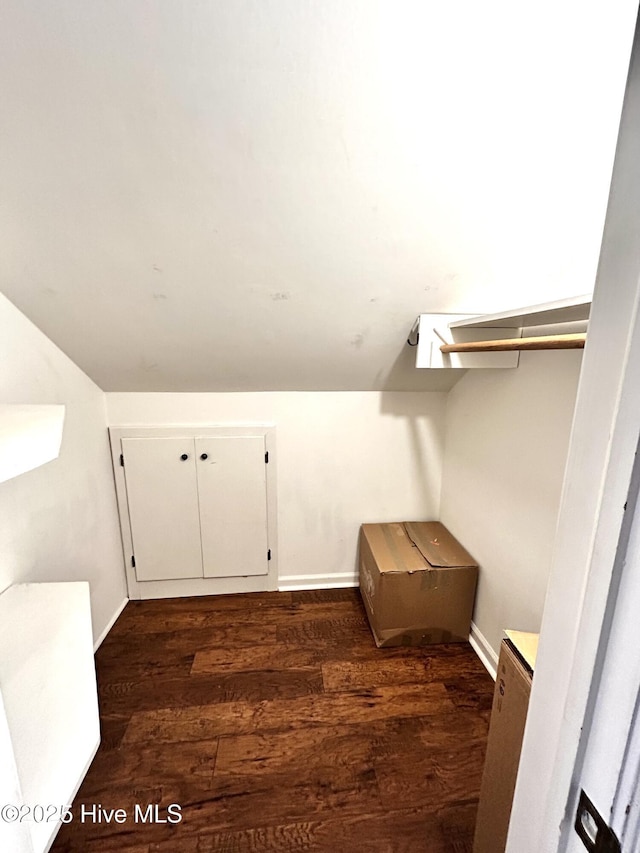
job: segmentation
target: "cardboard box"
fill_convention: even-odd
[[[380,647],[403,645],[425,645],[437,643],[464,642],[468,640],[477,579],[477,564],[440,522],[401,522],[384,524],[365,524],[361,526],[359,548],[359,568],[360,590],[376,644]]]
[[[537,647],[537,634],[526,634],[519,632],[506,632],[510,638],[502,641],[497,675],[475,832],[473,853],[504,853],[528,707]]]

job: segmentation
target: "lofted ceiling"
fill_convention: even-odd
[[[605,5],[561,0],[529,4],[490,0],[206,0],[4,0],[0,9],[0,165],[0,289],[106,391],[182,391],[439,389],[452,383],[446,372],[417,371],[405,340],[419,312],[485,312],[586,293],[593,286],[637,4],[628,0]]]

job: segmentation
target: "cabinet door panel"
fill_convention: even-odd
[[[200,508],[204,577],[219,577],[265,575],[268,571],[267,499],[266,486],[265,442],[263,436],[196,438],[196,462]]]
[[[203,577],[194,444],[193,438],[122,438],[122,445],[130,520],[136,565],[136,577],[140,581]]]

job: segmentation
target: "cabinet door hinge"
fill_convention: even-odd
[[[574,827],[578,835],[589,853],[621,853],[621,846],[614,832],[607,824],[583,790],[581,792]]]
[[[132,555],[131,560],[131,564],[134,569],[136,566],[135,556]]]
[[[269,453],[267,450],[265,453],[265,463],[268,464],[269,462]]]
[[[269,549],[267,553],[267,558],[269,562],[271,559],[271,549]]]
[[[124,458],[123,454],[120,454],[120,466],[123,467],[124,467]]]

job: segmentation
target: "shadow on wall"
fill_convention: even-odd
[[[408,345],[405,339],[402,344],[397,356],[386,376],[380,381],[380,389],[384,391],[448,391],[467,371],[459,369],[437,370],[419,369],[415,367],[416,355],[416,347]]]
[[[442,392],[406,393],[402,391],[395,390],[380,392],[380,413],[382,417],[402,419],[406,427],[406,440],[401,438],[401,443],[407,447],[409,452],[403,458],[403,469],[399,474],[404,480],[407,493],[413,493],[412,506],[421,506],[421,510],[409,510],[399,507],[398,511],[363,520],[374,522],[393,522],[415,520],[439,520],[439,515],[444,451],[446,400],[446,394]],[[357,552],[354,569],[356,578],[359,574],[359,556]],[[394,430],[395,440],[399,440],[398,435]]]
[[[399,392],[383,391],[380,395],[380,413],[404,419],[406,424],[413,463],[412,475],[417,485],[424,507],[433,507],[434,502],[439,511],[444,453],[446,395],[441,392],[425,392],[424,396]],[[437,520],[425,517],[424,519],[388,519],[389,521],[410,520]]]

